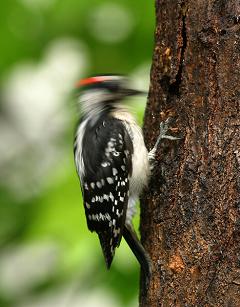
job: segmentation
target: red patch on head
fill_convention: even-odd
[[[111,80],[112,78],[109,76],[95,76],[97,77],[92,77],[84,79],[79,80],[76,84],[75,87],[78,88],[83,86],[87,86],[88,85],[102,82]]]

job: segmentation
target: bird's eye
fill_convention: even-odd
[[[109,91],[114,92],[114,93],[119,91],[120,87],[120,86],[118,82],[110,81],[106,81],[107,89],[108,87]]]

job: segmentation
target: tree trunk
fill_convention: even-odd
[[[150,150],[155,142],[159,131],[159,122],[171,116],[174,120],[171,126],[179,128],[170,130],[171,135],[182,136],[178,141],[164,140],[159,147],[154,171],[149,187],[141,200],[141,227],[142,241],[153,262],[153,275],[146,290],[142,279],[140,297],[140,306],[240,306],[240,129],[240,0],[156,0],[157,23],[149,99],[145,115],[144,133],[147,146]]]

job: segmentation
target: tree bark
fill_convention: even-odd
[[[178,141],[164,140],[158,148],[155,169],[148,189],[141,199],[141,223],[140,227],[143,244],[151,257],[153,265],[153,272],[149,285],[145,289],[145,280],[141,281],[140,306],[240,306],[240,130],[240,0],[156,0],[156,23],[155,43],[149,97],[145,115],[144,131],[146,144],[149,149],[153,146],[158,135],[160,122],[171,116],[174,120],[171,126],[179,128],[170,130],[171,135],[182,136]]]

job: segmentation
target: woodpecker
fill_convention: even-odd
[[[107,268],[110,268],[116,249],[119,245],[123,236],[135,255],[147,276],[151,275],[151,262],[149,257],[140,242],[133,228],[132,219],[136,211],[136,202],[143,189],[147,186],[154,163],[155,154],[161,138],[178,139],[166,134],[168,127],[167,123],[160,126],[160,134],[155,145],[149,153],[144,142],[142,131],[126,107],[120,103],[127,97],[144,93],[129,87],[127,77],[116,75],[99,75],[78,81],[76,87],[79,94],[78,98],[82,114],[76,130],[74,145],[74,154],[76,169],[80,180],[87,223],[89,230],[98,234]]]

